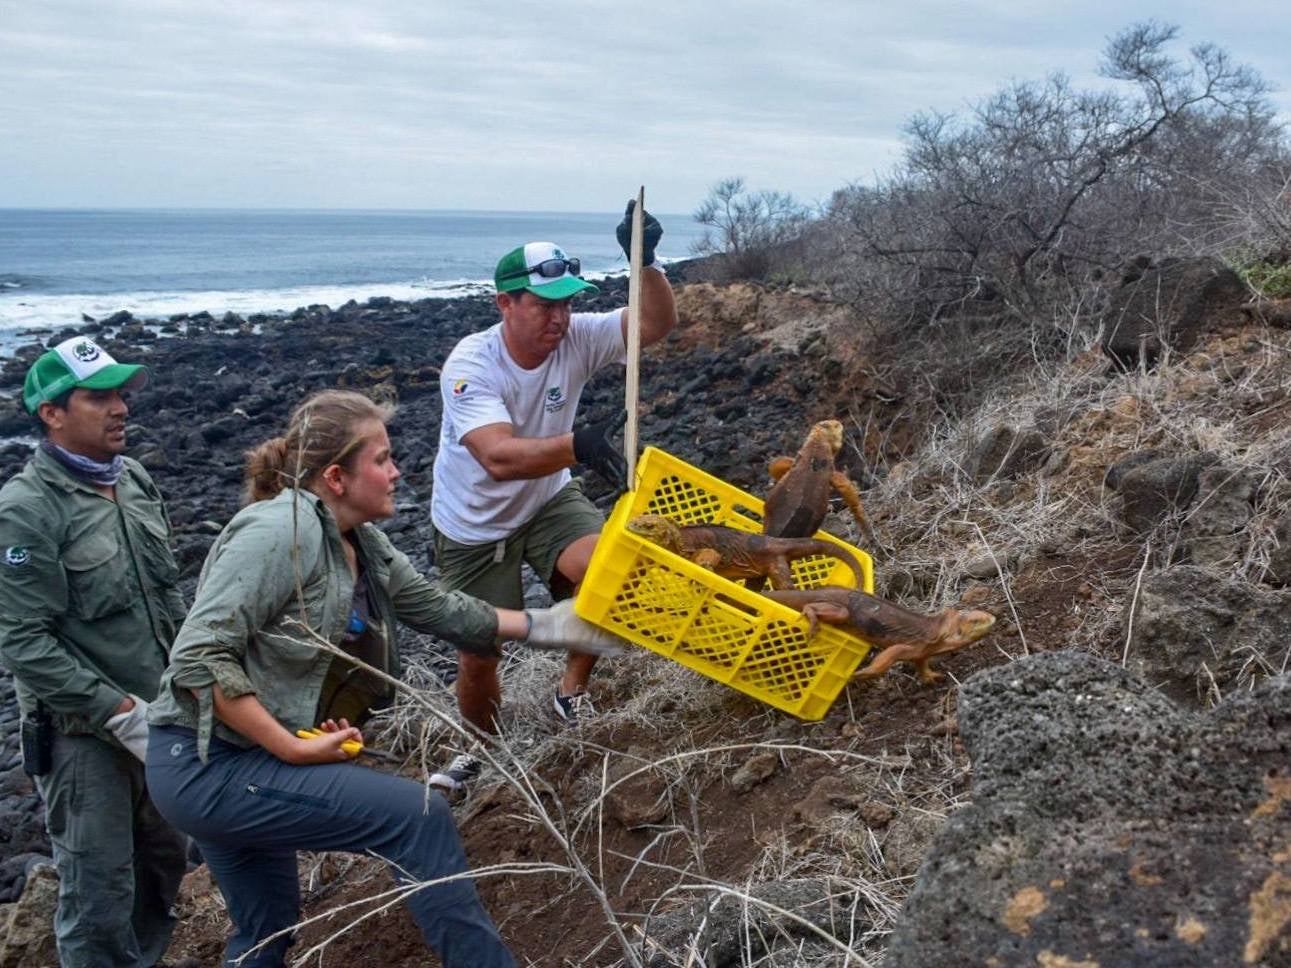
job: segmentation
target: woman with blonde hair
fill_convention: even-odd
[[[504,611],[458,592],[446,593],[427,581],[372,522],[393,515],[397,470],[385,426],[393,411],[355,392],[330,390],[313,395],[293,412],[286,434],[247,453],[248,504],[232,519],[209,551],[190,612],[175,642],[157,701],[151,706],[147,772],[150,792],[163,817],[195,839],[224,896],[235,928],[224,957],[248,967],[282,965],[292,936],[284,931],[300,918],[296,850],[335,850],[380,855],[402,883],[435,882],[405,899],[427,942],[448,968],[510,966],[515,964],[479,900],[446,802],[415,781],[349,764],[365,716],[393,699],[386,683],[309,642],[315,635],[395,678],[400,674],[395,621],[449,639],[460,649],[496,655],[501,641],[603,654],[617,649],[618,640],[575,617],[567,602],[548,610]],[[306,740],[296,733],[313,726],[323,734]]]

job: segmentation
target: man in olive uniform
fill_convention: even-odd
[[[89,338],[73,337],[40,356],[25,376],[24,405],[39,420],[45,436],[29,463],[0,490],[0,658],[14,676],[23,717],[24,765],[40,790],[60,881],[55,931],[63,968],[156,965],[167,947],[175,923],[170,911],[185,870],[185,840],[159,816],[145,789],[146,709],[156,690],[185,611],[169,541],[169,521],[157,488],[138,462],[125,458],[127,405],[122,392],[143,386],[149,376],[143,366],[120,364]]]

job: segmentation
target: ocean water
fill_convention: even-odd
[[[453,211],[90,210],[0,209],[0,353],[11,350],[24,330],[80,325],[83,314],[99,319],[123,308],[144,319],[206,310],[216,315],[283,312],[318,302],[336,307],[351,299],[387,296],[402,300],[486,292],[498,257],[527,240],[551,240],[582,260],[584,275],[590,278],[627,271],[625,259],[613,236],[622,214]],[[666,230],[658,254],[668,261],[689,257],[702,229],[686,215],[659,215]]]

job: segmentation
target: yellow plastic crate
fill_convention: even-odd
[[[586,620],[779,709],[806,720],[822,719],[869,650],[868,642],[823,623],[809,642],[807,620],[798,612],[701,567],[626,530],[627,520],[644,513],[662,514],[681,524],[716,524],[760,533],[764,502],[656,448],[646,448],[637,466],[637,489],[620,497],[598,542],[576,602],[576,612]],[[794,584],[801,589],[827,584],[855,586],[854,574],[844,562],[828,556],[814,556],[793,562]],[[874,590],[871,556],[822,531],[815,536],[850,550],[861,564],[866,592]]]

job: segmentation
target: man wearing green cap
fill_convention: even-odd
[[[580,463],[625,488],[625,461],[608,438],[622,425],[623,415],[575,430],[576,410],[585,384],[599,369],[626,361],[627,311],[572,313],[571,297],[597,289],[580,277],[581,263],[551,242],[531,242],[505,254],[494,274],[501,322],[461,340],[441,368],[443,414],[431,504],[437,562],[445,588],[461,590],[501,607],[523,608],[521,565],[527,561],[557,599],[570,595],[584,577],[604,519],[571,478],[570,467]],[[644,213],[640,324],[641,346],[659,342],[677,323],[671,286],[653,254],[663,231],[657,219]],[[496,659],[459,653],[457,692],[461,717],[485,733],[496,731],[495,715],[501,698]],[[575,723],[592,712],[585,690],[596,657],[571,654],[552,704],[558,717]],[[479,761],[465,753],[429,781],[448,790],[461,790],[479,771]],[[634,201],[615,233],[627,253]]]
[[[24,407],[39,420],[44,437],[30,462],[0,490],[0,657],[14,676],[22,715],[23,760],[42,797],[60,883],[55,929],[60,961],[63,967],[155,966],[167,947],[175,923],[170,911],[185,870],[185,841],[155,810],[145,788],[146,712],[167,663],[169,649],[185,613],[162,496],[141,465],[125,457],[127,405],[122,392],[144,386],[149,376],[143,366],[118,363],[91,339],[74,336],[40,356],[25,375]]]

